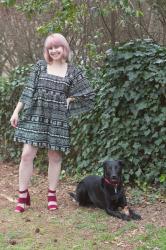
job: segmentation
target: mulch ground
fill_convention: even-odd
[[[145,225],[152,224],[157,227],[166,227],[166,216],[165,218],[166,210],[166,204],[164,200],[157,200],[153,203],[151,203],[144,198],[142,203],[132,206],[134,210],[135,210],[141,215],[143,219],[137,222],[138,228],[133,231],[133,234],[139,234],[143,233],[145,229]],[[18,184],[18,166],[14,166],[9,164],[0,163],[1,174],[0,181],[0,210],[8,207],[11,211],[14,210],[17,196]],[[35,169],[32,181],[31,179],[30,191],[32,199],[32,206],[34,211],[38,210],[39,213],[48,213],[47,208],[47,176],[39,175]],[[65,213],[70,213],[79,207],[69,198],[68,192],[75,190],[76,183],[70,178],[65,178],[67,179],[60,180],[57,191],[58,201],[59,208],[57,212],[59,217],[60,215],[62,218]],[[111,232],[115,232],[125,224],[126,222],[117,219],[112,217],[109,226]],[[1,228],[0,232],[5,233],[5,224]],[[126,249],[122,247],[124,239],[122,239],[122,245],[115,249]],[[126,237],[131,237],[131,236],[126,233]],[[132,249],[129,245],[127,249]],[[0,217],[0,222],[2,222],[1,219]]]

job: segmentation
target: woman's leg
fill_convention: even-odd
[[[48,177],[49,189],[52,190],[56,190],[58,184],[61,168],[62,159],[62,155],[61,153],[57,151],[53,151],[49,150],[48,153],[49,164],[48,171]]]
[[[21,160],[19,168],[19,191],[23,191],[27,189],[28,187],[29,182],[33,172],[33,161],[35,157],[37,152],[37,148],[32,146],[33,145],[25,144],[24,145],[22,154],[21,159]]]
[[[33,146],[28,144],[24,144],[22,153],[21,160],[19,168],[19,191],[22,191],[20,192],[27,190],[29,182],[33,172],[33,161],[35,157],[37,152],[37,148],[33,147]],[[27,192],[23,192],[25,193],[19,193],[19,198],[26,198],[27,196]],[[24,208],[25,204],[23,203],[19,203],[16,205],[21,207]],[[16,211],[17,209],[17,207],[16,206]]]
[[[59,179],[61,168],[62,159],[62,155],[61,153],[57,151],[53,151],[49,150],[48,153],[49,164],[48,171],[48,178],[49,190],[53,192],[48,192],[48,208],[49,210],[53,210],[57,208],[56,198],[55,195],[55,191],[57,187]],[[55,196],[55,200],[54,198]]]

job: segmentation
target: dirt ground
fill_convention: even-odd
[[[0,176],[0,210],[7,208],[12,212],[14,209],[17,196],[18,184],[18,166],[14,166],[9,164],[4,164],[0,163],[0,168],[1,172]],[[138,227],[131,232],[134,234],[140,234],[144,232],[146,224],[152,224],[157,227],[166,227],[166,204],[164,200],[157,200],[153,203],[151,203],[144,198],[143,203],[134,205],[133,208],[141,215],[143,219],[137,222]],[[66,218],[68,214],[72,214],[77,208],[78,210],[77,204],[73,203],[68,194],[69,191],[74,191],[76,184],[72,179],[68,178],[66,179],[60,180],[57,192],[59,209],[58,210],[58,216]],[[48,213],[47,210],[46,196],[47,194],[47,177],[38,174],[35,170],[33,177],[31,181],[30,190],[32,197],[37,197],[33,201],[33,210],[38,212],[42,214],[44,212]],[[111,223],[108,225],[111,232],[115,232],[124,225],[126,222],[120,220],[115,218],[111,218]],[[116,245],[116,249],[125,249],[129,250],[134,248],[130,247],[130,245],[126,245],[124,237],[121,240],[121,246]],[[0,233],[5,233],[7,230],[6,225],[2,218],[0,218],[0,223],[1,225],[0,229]],[[128,234],[126,231],[125,237],[131,237],[131,233],[129,230]],[[126,246],[123,248],[123,243]],[[117,243],[115,239],[115,244]],[[118,240],[119,243],[119,237]]]

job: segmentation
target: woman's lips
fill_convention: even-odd
[[[52,56],[56,56],[60,54],[59,52],[55,53],[51,53]]]

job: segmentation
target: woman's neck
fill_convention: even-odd
[[[60,66],[68,63],[63,59],[64,60],[52,61],[50,64],[50,65],[55,66]]]

